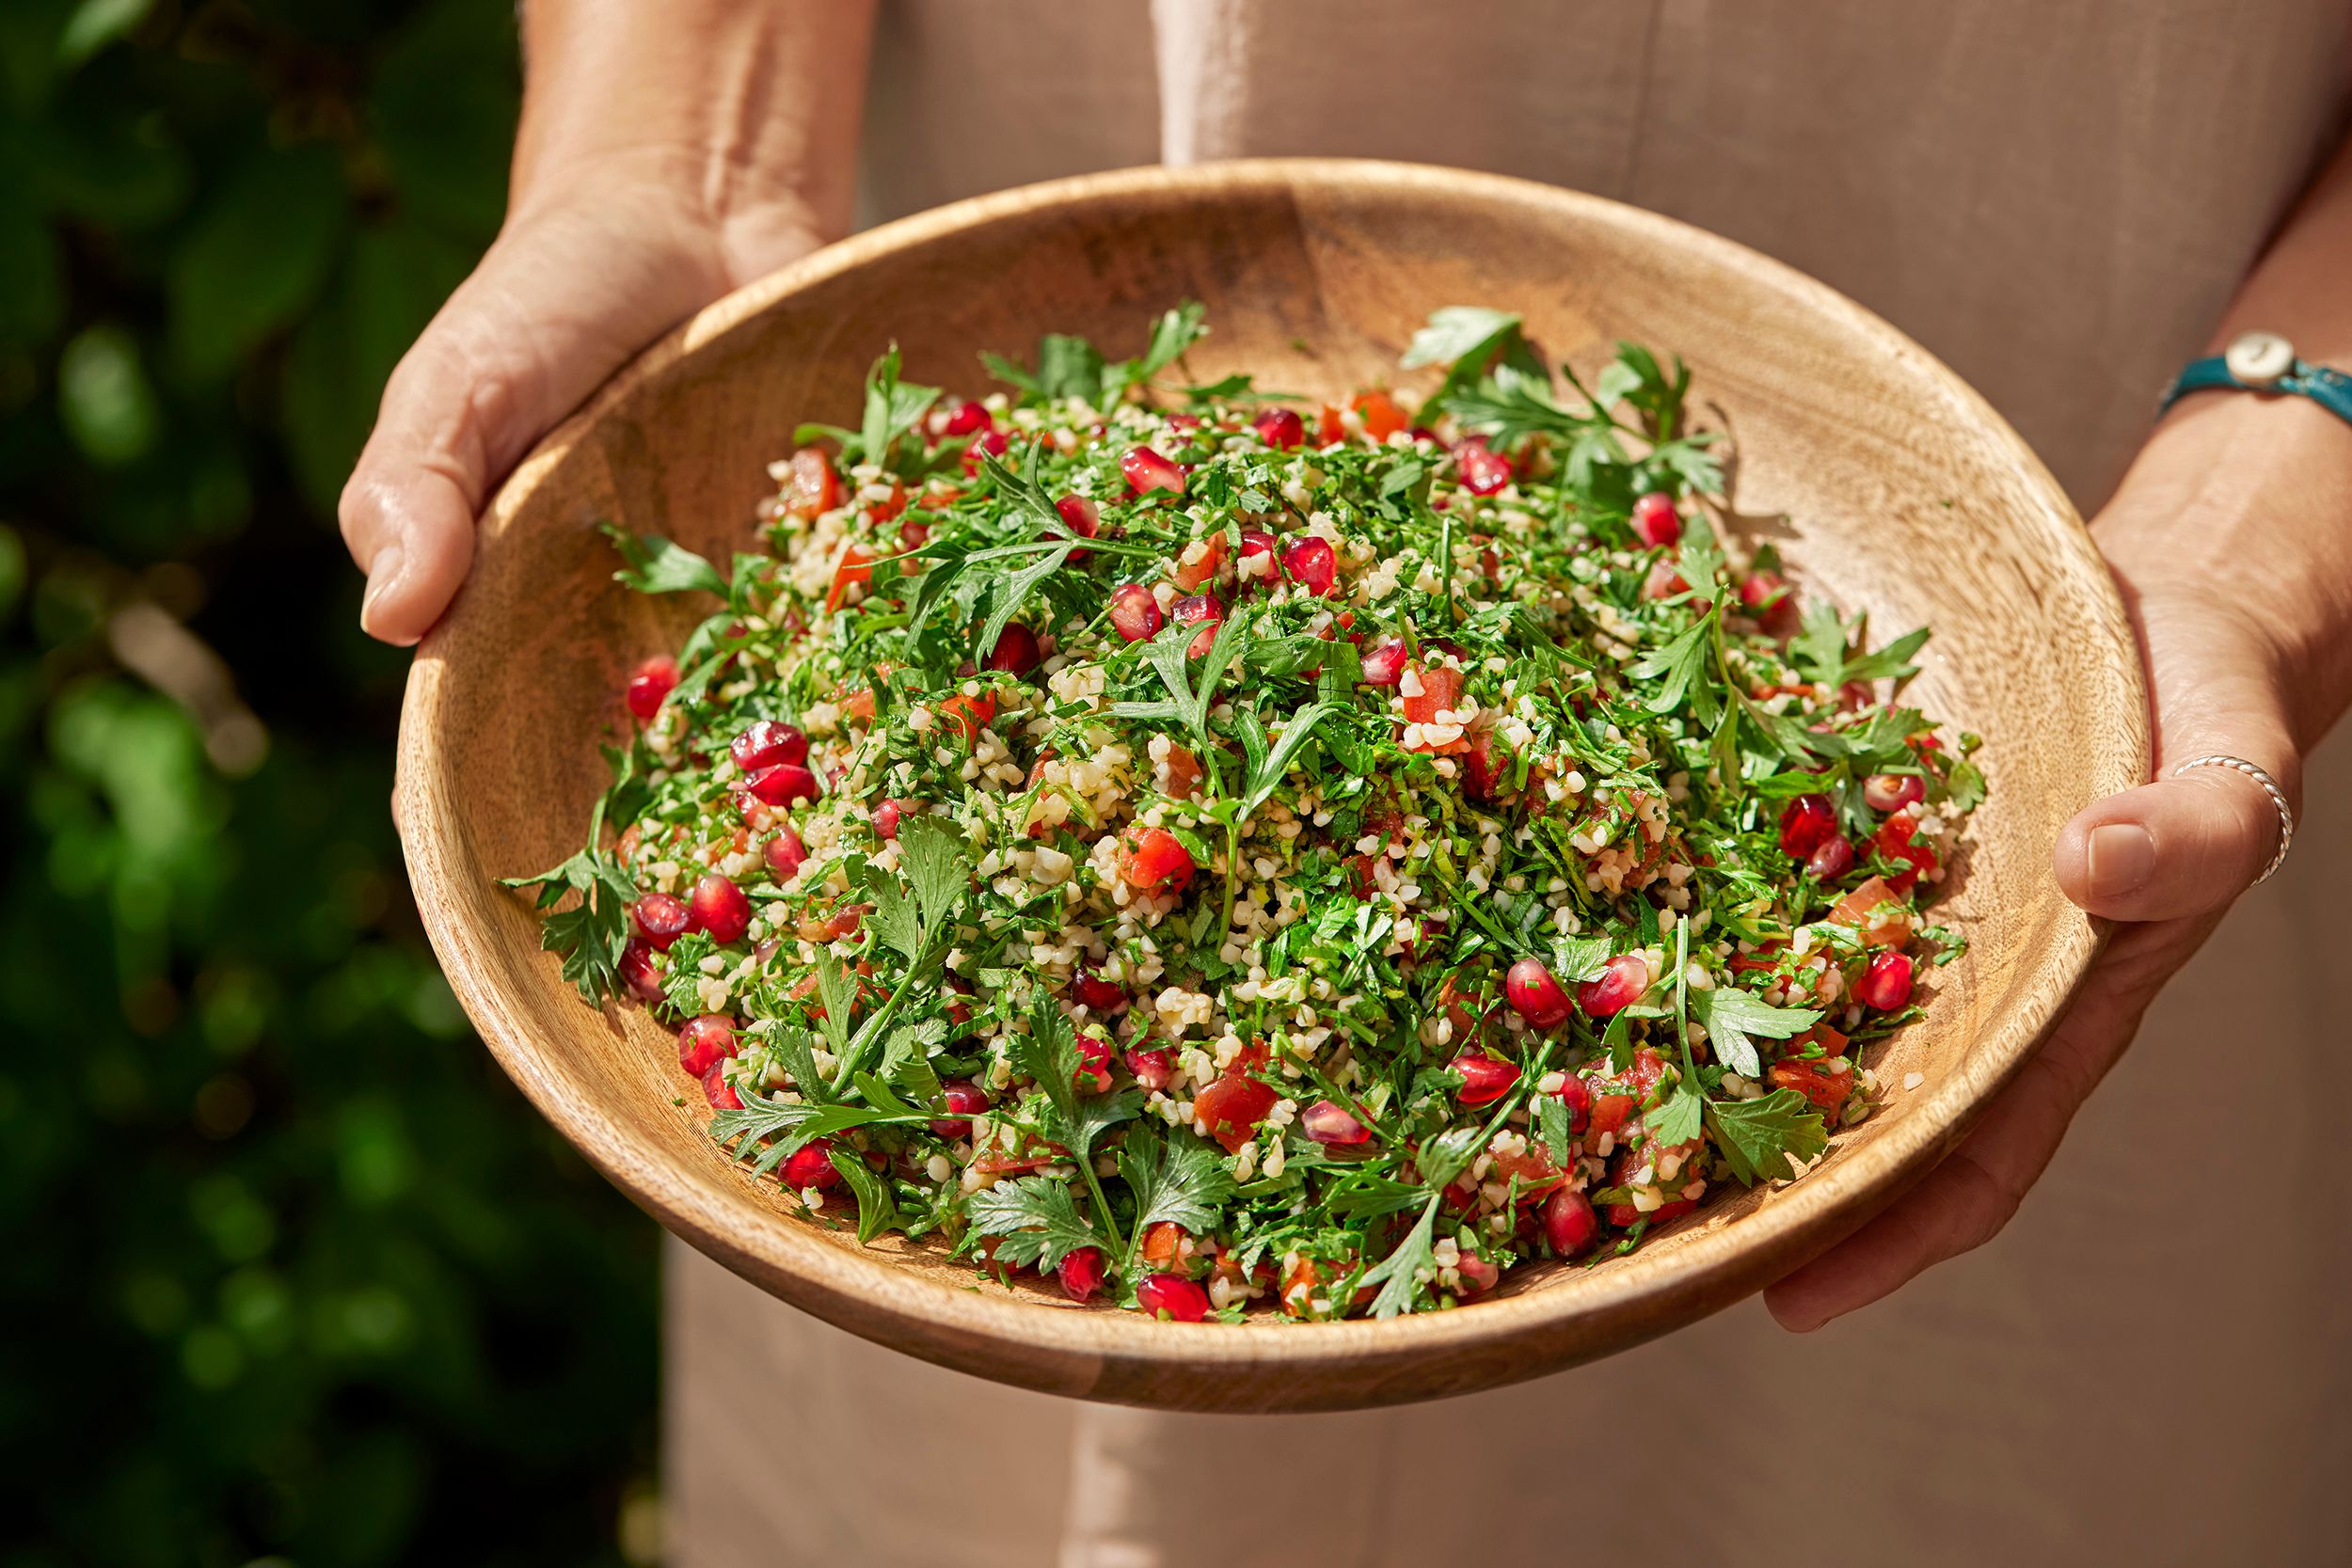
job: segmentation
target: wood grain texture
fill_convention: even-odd
[[[1506,179],[1391,164],[1280,160],[1089,176],[961,203],[853,238],[719,302],[636,361],[526,460],[483,518],[472,578],[414,661],[400,739],[408,863],[424,922],[455,990],[505,1070],[603,1173],[675,1233],[785,1300],[866,1337],[966,1371],[1056,1393],[1195,1410],[1343,1409],[1465,1392],[1549,1371],[1663,1334],[1748,1294],[1849,1232],[1940,1160],[2042,1039],[2098,949],[2101,934],[2059,895],[2047,869],[2056,832],[2085,802],[2145,778],[2146,735],[2139,667],[2117,595],[2078,518],[2036,458],[1979,398],[1910,340],[1820,284],[1720,238],[1607,201]],[[1873,1060],[1890,1101],[1801,1181],[1712,1204],[1622,1260],[1521,1270],[1495,1298],[1459,1310],[1380,1323],[1174,1325],[990,1284],[928,1248],[860,1247],[721,1157],[667,1033],[636,1009],[592,1011],[558,977],[528,907],[493,879],[538,870],[570,851],[604,776],[593,744],[631,663],[675,645],[699,610],[623,591],[596,520],[667,534],[721,561],[750,541],[754,507],[797,421],[852,418],[867,362],[896,338],[910,379],[977,390],[979,349],[1027,352],[1041,330],[1078,332],[1129,354],[1151,314],[1185,296],[1206,302],[1215,334],[1190,359],[1205,378],[1248,368],[1266,386],[1327,393],[1390,378],[1408,336],[1435,306],[1473,302],[1521,310],[1543,351],[1590,372],[1622,337],[1682,354],[1695,369],[1695,395],[1738,440],[1737,501],[1804,578],[1888,634],[1926,621],[1936,630],[1914,700],[1985,742],[1990,790],[1940,914],[1972,938],[1967,957],[1936,974],[1925,1019]]]

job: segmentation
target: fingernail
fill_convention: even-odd
[[[2155,870],[2156,855],[2153,838],[2141,825],[2128,823],[2111,823],[2093,829],[2086,843],[2089,891],[2092,897],[2103,900],[2129,895],[2146,885]]]
[[[405,562],[405,554],[400,546],[390,545],[379,551],[372,562],[359,617],[362,629],[372,635],[377,635],[373,623],[374,611],[378,601],[398,578]]]

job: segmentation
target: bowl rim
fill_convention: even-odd
[[[1988,1024],[1964,1060],[1884,1131],[1732,1223],[1681,1234],[1671,1250],[1629,1255],[1575,1290],[1511,1293],[1455,1311],[1318,1323],[1171,1324],[1122,1311],[1072,1309],[997,1289],[957,1289],[912,1277],[888,1256],[842,1246],[779,1207],[745,1203],[683,1178],[657,1147],[563,1091],[565,1076],[488,977],[487,955],[453,911],[453,889],[477,874],[438,743],[450,641],[468,607],[465,593],[420,646],[408,677],[397,744],[405,851],[423,927],[459,999],[503,1070],[595,1167],[675,1235],[763,1288],[854,1333],[957,1369],[1055,1393],[1204,1409],[1336,1409],[1469,1391],[1546,1372],[1666,1333],[1756,1291],[1844,1237],[1932,1168],[2050,1034],[2107,936],[2105,922],[2063,917],[2026,1005]],[[1492,203],[1571,210],[1755,274],[1843,323],[1858,343],[1904,359],[2001,446],[2035,499],[2073,528],[2060,531],[2113,645],[2102,650],[2128,697],[2128,723],[2103,734],[2090,766],[2104,791],[2144,781],[2149,744],[2140,663],[2121,598],[2074,506],[2040,460],[1989,403],[1928,351],[1874,313],[1795,268],[1695,226],[1604,198],[1507,176],[1380,160],[1279,158],[1122,169],[1066,178],[964,199],[854,234],[750,283],[705,308],[626,365],[531,451],[493,497],[477,525],[476,561],[596,421],[637,388],[794,293],[882,258],[1018,214],[1136,199],[1340,188],[1469,193]],[[1442,1353],[1510,1343],[1530,1354],[1489,1360],[1469,1377]],[[1201,1386],[1171,1396],[1171,1376],[1233,1379],[1240,1386]]]

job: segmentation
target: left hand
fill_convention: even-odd
[[[2252,606],[2220,599],[2195,541],[2219,534],[2193,511],[2153,516],[2146,499],[2112,506],[2093,530],[2114,568],[2138,639],[2152,697],[2153,781],[2093,803],[2067,824],[2055,847],[2055,873],[2066,895],[2091,914],[2122,922],[2050,1038],[1992,1103],[1959,1148],[1923,1180],[1850,1238],[1768,1290],[1765,1302],[1783,1327],[1804,1333],[1888,1294],[1928,1268],[1981,1245],[2000,1231],[2054,1155],[2073,1117],[2128,1045],[2155,993],[2197,950],[2278,848],[2280,825],[2272,801],[2254,781],[2231,768],[2201,768],[2174,780],[2168,771],[2183,760],[2209,754],[2237,755],[2270,770],[2299,810],[2300,770],[2281,649]]]

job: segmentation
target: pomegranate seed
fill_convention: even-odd
[[[1882,949],[1872,955],[1862,976],[1853,983],[1852,994],[1865,1005],[1882,1011],[1896,1011],[1908,1004],[1913,987],[1914,964],[1909,955]]]
[[[1306,435],[1304,421],[1299,414],[1290,409],[1277,406],[1261,409],[1252,420],[1252,427],[1266,444],[1283,451],[1293,450],[1303,444]]]
[[[1401,639],[1391,638],[1377,642],[1362,656],[1360,663],[1361,678],[1364,683],[1377,687],[1393,687],[1399,683],[1409,656],[1406,643]]]
[[[1632,528],[1645,543],[1653,546],[1667,546],[1677,543],[1681,533],[1682,520],[1672,497],[1663,492],[1650,492],[1639,498],[1633,505],[1631,515]]]
[[[1481,1293],[1491,1289],[1499,1282],[1501,1270],[1492,1260],[1475,1255],[1464,1254],[1458,1259],[1454,1269],[1462,1281],[1460,1293],[1465,1297]]]
[[[1148,446],[1137,446],[1128,450],[1120,459],[1121,472],[1132,491],[1139,497],[1154,490],[1165,490],[1179,497],[1184,492],[1184,478],[1175,464]]]
[[[1080,969],[1073,983],[1073,993],[1081,1004],[1097,1012],[1108,1015],[1123,1010],[1130,1004],[1130,996],[1125,988],[1103,977],[1091,970]]]
[[[1210,1307],[1207,1295],[1200,1285],[1176,1274],[1162,1273],[1149,1276],[1137,1285],[1137,1306],[1148,1315],[1182,1323],[1199,1323],[1206,1317]]]
[[[985,664],[985,669],[1025,676],[1034,671],[1042,660],[1036,633],[1017,623],[1009,623],[1003,629]]]
[[[950,437],[963,436],[993,428],[993,420],[988,409],[977,401],[967,400],[956,405],[948,415],[943,426],[944,435]]]
[[[1113,627],[1125,641],[1134,642],[1148,640],[1158,633],[1165,624],[1163,614],[1151,590],[1140,584],[1127,583],[1115,590],[1109,597],[1109,613]]]
[[[839,1186],[842,1178],[831,1160],[833,1139],[821,1136],[798,1149],[782,1164],[782,1180],[787,1187],[796,1190],[813,1188],[823,1190]]]
[[[972,1134],[971,1117],[989,1108],[992,1102],[989,1096],[977,1085],[968,1081],[951,1081],[942,1085],[943,1101],[946,1109],[959,1115],[932,1119],[929,1125],[934,1133],[944,1138],[969,1138]]]
[[[901,552],[909,554],[918,551],[927,544],[930,534],[930,526],[918,519],[909,518],[900,524],[898,534]]]
[[[1346,1109],[1327,1099],[1316,1101],[1301,1114],[1299,1125],[1306,1137],[1319,1145],[1347,1147],[1363,1144],[1372,1137],[1371,1130]]]
[[[804,734],[793,725],[763,719],[751,724],[730,742],[730,753],[737,767],[747,776],[779,765],[804,763],[809,748]]]
[[[1739,594],[1740,601],[1759,621],[1770,623],[1786,619],[1786,613],[1793,602],[1787,581],[1776,573],[1765,571],[1753,573],[1740,584]]]
[[[702,1077],[713,1065],[736,1053],[738,1043],[736,1032],[729,1019],[721,1014],[707,1014],[691,1020],[681,1028],[678,1037],[678,1051],[681,1069],[690,1076]]]
[[[745,784],[746,792],[768,805],[787,805],[799,800],[815,799],[818,792],[818,781],[813,771],[803,765],[796,763],[783,763],[753,774]]]
[[[967,451],[966,466],[977,470],[977,461],[972,454],[982,453],[996,457],[1003,457],[1009,450],[1010,438],[1008,433],[992,427],[976,437]]]
[[[894,800],[884,800],[870,812],[870,823],[877,835],[884,841],[892,841],[897,837],[902,813],[899,803]]]
[[[1891,813],[1924,798],[1925,790],[1924,781],[1920,776],[1911,774],[1873,774],[1865,778],[1861,788],[1865,801],[1873,811]]]
[[[1564,1258],[1575,1256],[1593,1241],[1599,1231],[1598,1218],[1584,1194],[1566,1188],[1554,1190],[1545,1203],[1543,1216],[1546,1237],[1555,1254]]]
[[[1073,1301],[1085,1302],[1098,1292],[1104,1285],[1106,1274],[1104,1255],[1098,1247],[1088,1246],[1076,1249],[1064,1258],[1057,1270],[1057,1278],[1064,1294]]]
[[[631,713],[641,721],[649,721],[657,715],[664,699],[679,683],[679,671],[675,660],[668,656],[657,656],[643,662],[633,671],[626,685],[626,703]]]
[[[1327,540],[1314,535],[1296,540],[1282,554],[1282,564],[1285,575],[1315,596],[1327,596],[1334,589],[1337,568],[1335,552]]]
[[[1637,1000],[1648,988],[1651,980],[1647,961],[1638,954],[1625,954],[1611,958],[1602,974],[1579,986],[1576,1004],[1588,1017],[1597,1019],[1613,1016]]]
[[[1098,536],[1100,524],[1099,507],[1090,499],[1074,494],[1061,496],[1056,503],[1056,511],[1074,536],[1090,539]],[[1083,548],[1074,548],[1067,559],[1072,563],[1079,563],[1090,559],[1091,552]]]
[[[1813,794],[1797,797],[1784,810],[1780,823],[1780,845],[1786,854],[1801,859],[1808,856],[1838,832],[1831,800],[1827,795]]]
[[[626,944],[617,967],[619,974],[631,991],[642,1001],[650,1005],[664,1002],[666,995],[660,970],[655,961],[655,949],[641,939],[631,938]]]
[[[765,846],[763,852],[765,861],[771,873],[780,880],[789,879],[807,858],[804,845],[795,830],[787,825]]]
[[[708,1104],[715,1109],[742,1109],[742,1103],[735,1088],[724,1079],[724,1061],[712,1064],[702,1076],[702,1085]]]
[[[1567,1073],[1554,1096],[1566,1107],[1571,1133],[1581,1134],[1588,1125],[1593,1101],[1590,1087],[1581,1077],[1574,1073]]]
[[[1475,1052],[1460,1054],[1449,1064],[1450,1070],[1465,1080],[1456,1097],[1464,1106],[1473,1106],[1490,1103],[1505,1095],[1522,1075],[1518,1064],[1496,1059]]]
[[[1278,573],[1277,559],[1278,542],[1273,534],[1262,530],[1244,530],[1241,535],[1239,576],[1245,579],[1263,578],[1276,579]]]
[[[1484,437],[1470,437],[1456,443],[1453,449],[1462,487],[1471,494],[1485,496],[1496,494],[1510,484],[1515,477],[1515,467],[1509,458],[1491,450]]]
[[[1080,1063],[1073,1078],[1074,1086],[1082,1093],[1106,1093],[1112,1085],[1109,1065],[1117,1053],[1111,1042],[1098,1036],[1081,1034],[1076,1040]]]
[[[707,932],[721,947],[741,939],[751,920],[750,901],[740,888],[729,879],[714,873],[702,878],[695,885],[690,900],[690,915],[692,928]]]
[[[1836,836],[1824,842],[1805,859],[1806,873],[1816,880],[1828,881],[1842,876],[1851,868],[1856,859],[1852,844],[1842,836]]]
[[[1648,600],[1664,599],[1689,591],[1690,585],[1670,560],[1661,558],[1653,563],[1643,586],[1642,596]]]
[[[1565,1021],[1570,1012],[1570,1000],[1546,964],[1537,958],[1528,958],[1516,961],[1506,973],[1505,989],[1510,1005],[1534,1027],[1547,1030]]]
[[[648,943],[656,949],[666,950],[688,929],[689,911],[684,902],[669,895],[656,892],[644,895],[631,908],[632,922]]]
[[[1179,624],[1189,625],[1198,624],[1200,628],[1186,650],[1189,657],[1204,657],[1213,644],[1219,626],[1225,618],[1224,607],[1213,594],[1200,594],[1178,600],[1171,609],[1172,619]]]
[[[1171,1053],[1164,1048],[1132,1049],[1125,1053],[1125,1063],[1139,1085],[1148,1091],[1163,1090],[1173,1081],[1174,1066]]]

